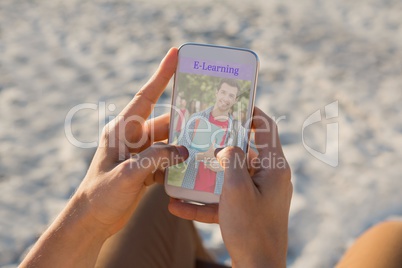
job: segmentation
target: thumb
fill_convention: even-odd
[[[156,171],[163,170],[168,167],[174,165],[184,162],[188,158],[189,154],[187,149],[183,146],[170,145],[160,142],[154,144],[145,150],[140,153],[134,155],[125,161],[123,163],[124,174],[133,178],[133,176],[138,183],[143,183],[147,177],[149,175],[156,172]]]
[[[224,170],[224,180],[221,198],[237,199],[253,189],[253,183],[248,172],[246,155],[242,149],[238,147],[227,147],[223,149],[215,149],[215,155],[220,164]]]

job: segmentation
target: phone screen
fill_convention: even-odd
[[[230,146],[237,146],[247,151],[248,142],[255,91],[258,60],[253,52],[230,48],[211,46],[184,45],[179,51],[179,62],[175,77],[175,83],[172,103],[169,142],[173,144],[183,145],[189,150],[189,158],[183,163],[170,167],[167,172],[167,185],[193,191],[220,195],[223,184],[223,169],[214,156],[215,149]]]

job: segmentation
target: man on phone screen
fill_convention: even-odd
[[[216,91],[216,97],[215,104],[207,109],[198,113],[193,114],[189,119],[177,144],[187,147],[189,152],[189,156],[185,163],[187,167],[182,184],[182,187],[195,190],[220,194],[223,183],[223,170],[214,156],[214,152],[216,148],[231,146],[237,146],[245,150],[246,148],[246,131],[239,121],[235,120],[230,113],[233,106],[238,100],[240,91],[240,87],[236,80],[230,79],[222,79]]]

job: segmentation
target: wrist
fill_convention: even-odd
[[[107,232],[93,224],[91,216],[87,207],[74,196],[69,202],[66,207],[39,239],[21,264],[21,267],[28,267],[35,265],[38,267],[89,267],[94,266],[101,247],[108,237]]]
[[[109,226],[99,221],[96,217],[92,212],[91,205],[86,195],[78,192],[76,192],[71,199],[69,203],[66,208],[66,211],[69,211],[69,215],[67,216],[66,220],[71,226],[73,228],[77,229],[77,232],[79,232],[86,236],[100,241],[104,241],[112,235],[109,231]]]
[[[283,261],[282,259],[277,257],[277,256],[271,258],[267,256],[258,257],[258,256],[253,257],[249,256],[251,257],[243,258],[244,259],[238,261],[232,260],[232,268],[241,268],[245,267],[256,268],[277,268],[286,267],[286,257]]]
[[[241,252],[233,252],[233,257],[230,251],[229,253],[232,258],[232,264],[234,268],[238,268],[247,267],[257,268],[261,267],[268,268],[272,267],[277,268],[286,267],[287,246],[282,246],[278,243],[266,245],[268,244],[261,243],[259,247],[250,247],[246,250]]]
[[[69,211],[69,215],[67,215],[66,220],[76,231],[81,233],[86,236],[96,238],[103,242],[105,240],[111,235],[108,231],[107,226],[98,221],[91,211],[89,202],[84,198],[74,194],[67,207],[67,211]]]

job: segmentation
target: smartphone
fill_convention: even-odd
[[[224,175],[223,169],[214,156],[215,149],[230,146],[237,146],[241,148],[247,153],[249,144],[251,121],[253,111],[259,63],[256,53],[247,49],[195,43],[186,43],[179,48],[177,69],[175,73],[171,107],[171,114],[169,136],[169,143],[185,146],[189,152],[189,158],[184,162],[170,167],[166,170],[165,179],[165,190],[169,196],[191,202],[206,204],[213,203],[219,203],[219,198],[222,190]]]

